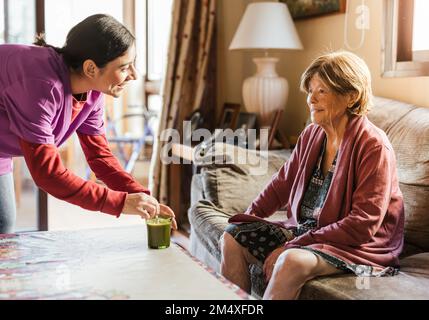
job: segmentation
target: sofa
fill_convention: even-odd
[[[429,299],[429,109],[381,97],[374,97],[374,106],[368,115],[369,120],[385,131],[395,150],[400,187],[404,197],[405,212],[404,248],[400,258],[400,273],[393,277],[361,278],[351,274],[344,274],[333,276],[316,278],[306,283],[298,299]],[[251,157],[265,164],[263,171],[256,161],[236,161],[236,156],[228,157],[233,160],[223,164],[199,164],[192,179],[191,190],[191,206],[188,211],[188,215],[191,227],[190,242],[190,253],[216,271],[220,272],[220,252],[219,241],[230,216],[243,212],[271,178],[290,156],[291,150],[270,151],[266,154],[251,153]],[[261,297],[265,288],[261,267],[251,265],[250,270],[252,282],[252,294],[257,298]],[[229,155],[244,152],[241,148],[230,146],[221,151]],[[277,220],[284,213],[280,210],[271,218]]]

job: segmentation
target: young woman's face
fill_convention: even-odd
[[[340,95],[334,92],[334,91],[324,84],[318,74],[315,74],[311,79],[309,83],[307,103],[310,110],[312,122],[323,127],[335,125],[339,119],[346,115],[346,111],[348,106],[349,97],[346,95]]]
[[[106,94],[115,97],[119,97],[123,92],[126,86],[129,81],[137,79],[137,72],[135,68],[135,64],[136,54],[135,46],[133,44],[125,53],[125,54],[108,63],[106,66],[100,69],[96,78],[95,78],[97,90]]]

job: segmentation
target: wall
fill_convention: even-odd
[[[284,51],[270,52],[270,55],[281,58],[277,70],[280,75],[288,79],[290,88],[289,98],[282,121],[282,130],[289,136],[299,134],[308,116],[305,100],[305,95],[299,91],[299,80],[302,73],[311,61],[319,55],[327,51],[345,49],[344,38],[345,14],[337,14],[316,18],[296,21],[296,27],[304,47],[302,51]],[[243,104],[241,96],[241,87],[245,78],[251,75],[256,71],[251,57],[262,56],[257,52],[229,51],[228,47],[246,7],[253,0],[218,0],[218,93],[218,107],[220,111],[223,102],[234,102]],[[383,13],[383,0],[365,0],[370,10],[370,31],[365,33],[365,40],[363,45],[360,49],[352,50],[366,61],[372,73],[374,94],[422,106],[429,107],[429,96],[427,92],[429,88],[429,77],[407,78],[381,78],[381,52]],[[363,0],[349,0],[348,42],[351,47],[357,47],[360,41],[360,31],[356,30],[354,26],[356,16],[355,9]]]

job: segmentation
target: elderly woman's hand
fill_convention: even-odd
[[[263,269],[265,276],[266,282],[268,283],[271,277],[273,272],[274,266],[278,258],[278,257],[287,249],[283,246],[272,251],[271,253],[266,259],[264,263]]]

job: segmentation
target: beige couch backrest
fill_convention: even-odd
[[[412,105],[397,101],[379,97],[375,97],[374,102],[374,106],[368,115],[369,120],[380,128],[385,131],[395,151],[397,162],[398,176],[401,190],[404,196],[405,210],[406,219],[405,224],[405,241],[407,245],[415,246],[425,251],[429,251],[429,108],[425,108]]]

